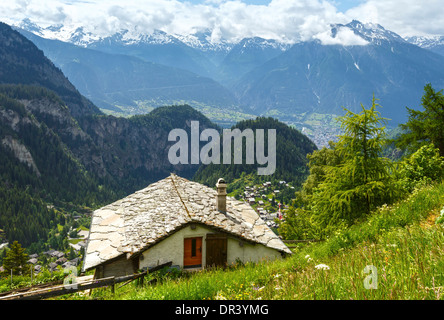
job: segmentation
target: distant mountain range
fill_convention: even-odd
[[[444,55],[444,36],[435,36],[429,37],[419,36],[414,36],[412,37],[407,37],[406,40],[407,41],[420,47],[426,49],[433,51],[442,55]]]
[[[430,82],[438,88],[444,88],[444,57],[430,51],[422,49],[407,42],[397,35],[379,26],[366,26],[354,20],[351,24],[335,26],[332,30],[333,34],[341,29],[352,30],[354,34],[367,41],[367,45],[344,46],[340,45],[324,45],[318,41],[297,43],[285,52],[243,76],[236,85],[236,93],[242,105],[256,113],[266,113],[272,110],[276,110],[284,114],[311,112],[340,114],[343,106],[355,111],[359,110],[361,103],[369,106],[373,93],[384,108],[383,115],[398,123],[405,120],[405,107],[418,108],[425,84]]]
[[[82,93],[101,108],[131,114],[144,112],[160,105],[183,102],[196,106],[222,110],[228,112],[239,111],[247,115],[272,115],[291,124],[301,120],[301,115],[314,114],[343,114],[343,107],[356,111],[360,109],[360,104],[369,105],[374,94],[383,107],[382,112],[395,125],[406,120],[406,106],[418,109],[425,84],[430,83],[438,89],[444,88],[444,56],[439,54],[442,47],[442,38],[430,39],[411,38],[405,39],[377,24],[363,24],[357,20],[345,25],[340,24],[332,25],[330,32],[310,41],[288,44],[269,39],[255,38],[243,39],[237,43],[230,43],[221,39],[213,40],[210,30],[186,36],[172,35],[158,30],[149,35],[123,30],[110,36],[100,37],[78,28],[74,30],[62,25],[42,28],[27,19],[17,26],[18,30],[34,42],[67,76]]]
[[[155,107],[162,105],[168,105],[177,102],[189,102],[196,101],[208,105],[230,107],[235,104],[235,99],[232,93],[213,79],[199,75],[190,71],[175,67],[170,64],[162,64],[142,59],[131,53],[126,54],[117,54],[130,48],[123,45],[119,48],[115,48],[115,53],[110,53],[106,51],[112,51],[113,45],[104,46],[105,40],[101,43],[103,51],[81,47],[57,40],[49,40],[35,35],[27,31],[22,31],[23,35],[35,43],[67,76],[83,95],[87,97],[101,108],[119,112],[128,111],[129,108],[138,108],[140,103],[148,102]],[[166,51],[170,49],[162,45],[161,50]],[[158,56],[166,56],[163,52]],[[184,56],[179,51],[178,56]],[[146,52],[151,52],[148,48]]]

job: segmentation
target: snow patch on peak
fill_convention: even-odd
[[[440,36],[434,35],[436,36],[415,36],[403,38],[408,42],[414,44],[422,48],[428,48],[428,49],[432,48],[436,46],[440,46],[444,45],[444,36]]]
[[[371,43],[379,45],[384,41],[406,42],[405,40],[397,34],[386,29],[380,25],[375,23],[362,23],[356,20],[354,20],[346,25],[340,24],[331,25],[331,29],[315,36],[314,38],[320,40],[323,45],[341,45],[345,46],[364,45]]]
[[[367,41],[378,44],[382,41],[392,41],[405,42],[403,38],[397,34],[391,31],[387,30],[379,24],[373,23],[362,23],[356,20],[352,20],[354,21],[344,26],[351,29],[354,33],[358,35]]]
[[[198,49],[204,51],[214,51],[229,52],[233,47],[237,43],[231,43],[217,37],[209,30],[202,32],[197,32],[193,34],[182,35],[176,34],[175,35],[176,38],[185,44],[193,48]]]
[[[290,46],[272,39],[266,39],[259,37],[254,37],[250,38],[246,38],[241,41],[240,44],[242,44],[243,48],[258,48],[263,50],[270,49],[275,49],[283,51],[286,51]]]
[[[40,35],[42,34],[42,28],[36,24],[32,22],[29,18],[26,18],[16,25],[17,27],[33,33]]]

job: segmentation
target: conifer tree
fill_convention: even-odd
[[[25,248],[22,248],[21,244],[18,243],[18,241],[14,241],[11,245],[9,250],[7,251],[6,256],[3,260],[3,267],[8,275],[11,273],[11,269],[13,275],[21,275],[26,274],[30,271],[26,267],[28,256],[25,252]]]
[[[444,99],[443,90],[436,92],[433,88],[431,84],[427,84],[424,88],[424,94],[421,100],[422,105],[424,109],[423,111],[407,108],[409,115],[408,122],[399,126],[405,131],[397,141],[398,146],[402,148],[406,147],[409,151],[416,151],[421,146],[429,143],[433,143],[435,147],[439,149],[440,156],[444,157]]]
[[[380,113],[377,109],[378,105],[373,96],[372,105],[368,110],[361,104],[362,110],[359,114],[346,110],[346,115],[340,118],[343,134],[339,136],[339,140],[334,146],[335,152],[340,158],[340,164],[324,167],[325,176],[323,180],[313,192],[312,201],[312,212],[317,224],[328,233],[330,228],[335,228],[339,225],[350,225],[356,219],[371,212],[374,208],[385,203],[389,203],[396,195],[397,188],[391,176],[391,162],[386,158],[382,157],[382,148],[386,142],[385,129],[386,119],[381,117]]]

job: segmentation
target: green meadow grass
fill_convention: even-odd
[[[291,257],[273,262],[251,263],[226,269],[209,270],[191,274],[187,273],[165,274],[161,275],[157,284],[139,287],[133,284],[116,289],[113,295],[109,289],[93,290],[91,296],[70,295],[69,299],[78,299],[161,300],[215,300],[219,299],[236,300],[297,300],[302,299],[316,300],[362,300],[366,299],[389,300],[444,300],[444,225],[435,223],[444,204],[444,183],[421,189],[405,200],[393,206],[384,206],[365,220],[324,242],[298,246],[292,250],[296,251]],[[373,289],[366,287],[366,283],[378,287]],[[366,266],[372,266],[372,270],[365,271]]]

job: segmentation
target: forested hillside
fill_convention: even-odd
[[[249,176],[250,183],[255,183],[284,180],[288,182],[292,182],[295,186],[300,186],[308,174],[307,159],[307,154],[312,153],[317,148],[313,142],[297,130],[273,118],[268,118],[260,117],[254,120],[245,120],[238,123],[230,129],[239,129],[242,133],[247,129],[251,129],[254,133],[258,129],[265,129],[265,137],[264,142],[268,141],[267,129],[276,129],[276,171],[271,175],[265,175],[261,176],[257,174],[257,168],[263,166],[258,164],[246,164],[245,158],[246,154],[245,139],[242,142],[243,158],[242,164],[234,164],[233,160],[231,164],[223,164],[222,160],[220,165],[212,164],[201,166],[194,177],[195,180],[213,187],[216,180],[222,176],[228,182],[228,189],[231,193],[234,189],[243,188],[246,182],[241,178]],[[267,154],[268,147],[267,142],[264,149]],[[234,155],[234,148],[232,152]]]
[[[25,245],[32,244],[39,236],[43,241],[48,231],[49,221],[54,228],[54,217],[50,218],[49,211],[54,215],[54,211],[47,208],[48,204],[66,208],[70,206],[93,208],[103,205],[144,187],[174,171],[188,177],[192,176],[197,169],[197,165],[191,166],[173,167],[168,160],[168,131],[178,127],[187,128],[187,121],[191,119],[200,121],[202,128],[215,127],[208,119],[188,106],[179,106],[160,108],[150,114],[127,119],[108,116],[90,116],[76,120],[69,116],[68,110],[59,97],[42,87],[2,85],[0,91],[0,177],[2,213],[0,225],[9,240],[14,239]],[[90,158],[97,163],[89,163]],[[31,198],[32,210],[28,210],[30,205]]]

